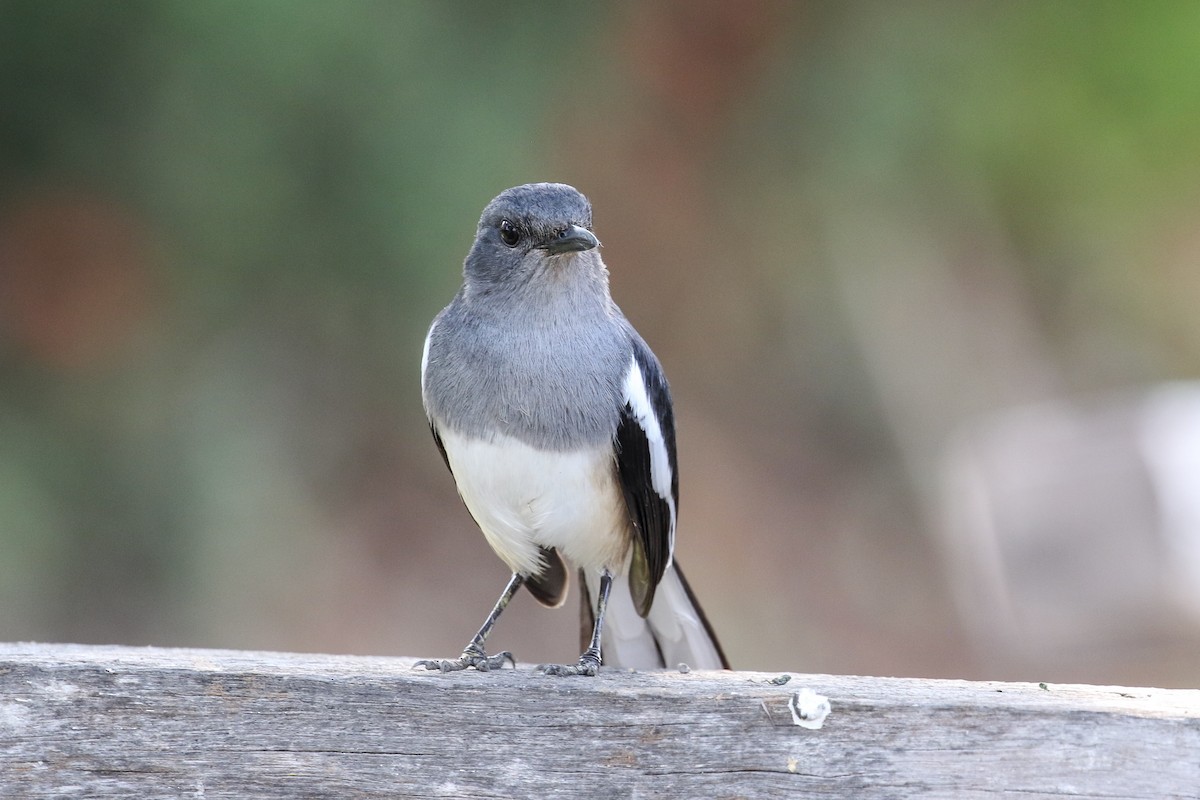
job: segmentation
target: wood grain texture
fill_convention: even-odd
[[[744,672],[636,673],[605,671],[597,678],[548,678],[529,669],[443,674],[412,670],[410,659],[144,648],[0,644],[0,798],[122,797],[137,798],[525,798],[568,794],[590,798],[759,798],[772,797],[937,798],[1050,797],[1127,798],[1200,797],[1200,691],[876,678],[796,674],[782,687],[768,682],[777,675]],[[819,731],[796,726],[786,704],[804,686],[830,698],[833,711]]]

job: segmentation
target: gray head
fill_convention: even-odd
[[[484,210],[478,225],[475,241],[464,263],[464,275],[468,286],[485,290],[500,286],[517,287],[550,275],[572,282],[580,277],[590,281],[599,278],[606,283],[604,266],[594,250],[600,243],[591,230],[591,207],[586,198],[572,186],[555,183],[534,183],[507,189],[490,202]]]
[[[610,443],[623,405],[624,377],[631,361],[633,333],[609,295],[606,270],[598,252],[598,242],[591,230],[591,208],[586,198],[571,186],[541,182],[505,190],[485,207],[464,270],[464,286],[433,323],[426,344],[423,393],[430,419],[459,432],[486,439],[500,432],[542,449],[565,450],[585,444]]]

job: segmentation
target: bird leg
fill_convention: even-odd
[[[614,575],[607,569],[603,569],[600,581],[594,625],[590,644],[581,655],[577,664],[571,665],[549,664],[538,665],[537,670],[547,675],[564,676],[577,675],[596,676],[601,666],[601,653],[600,644],[604,618]]]
[[[413,667],[444,672],[458,671],[473,667],[479,671],[487,671],[502,668],[506,661],[515,668],[516,662],[511,652],[507,651],[488,657],[484,649],[484,643],[492,628],[503,611],[524,582],[524,576],[514,572],[502,594],[482,626],[468,644],[459,659],[443,660],[418,660]]]

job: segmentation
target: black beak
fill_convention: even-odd
[[[558,232],[557,236],[539,247],[554,255],[589,250],[597,247],[600,243],[592,232],[580,226],[571,225]]]

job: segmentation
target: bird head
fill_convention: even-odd
[[[573,187],[557,183],[534,183],[511,188],[501,193],[486,206],[479,222],[475,240],[464,266],[466,281],[482,286],[521,285],[570,268],[577,272],[602,274],[605,268],[594,250],[601,244],[592,231],[591,207],[586,197]]]

